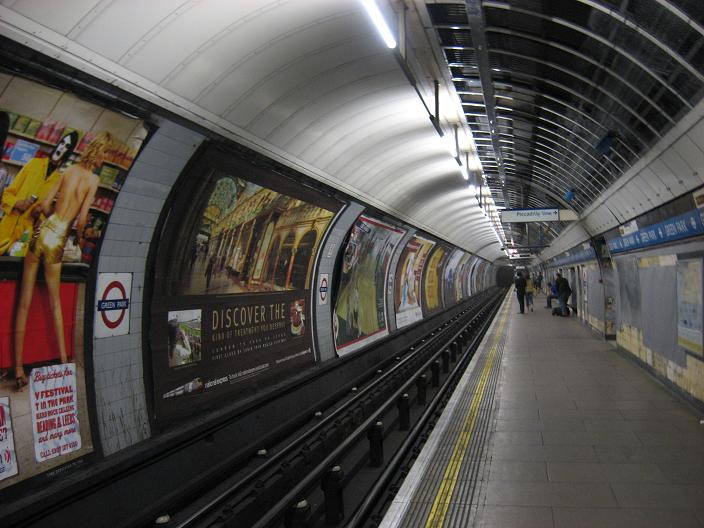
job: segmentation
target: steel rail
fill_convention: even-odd
[[[370,491],[346,523],[345,528],[356,528],[367,519],[372,509],[384,492],[387,492],[391,480],[402,466],[405,459],[432,417],[436,412],[436,408],[443,399],[445,394],[459,375],[460,376],[466,367],[466,363],[474,356],[475,350],[479,345],[502,305],[501,301],[497,302],[477,333],[468,346],[461,359],[454,368],[421,416],[418,420],[375,482]]]
[[[310,489],[320,480],[324,473],[358,444],[361,438],[365,436],[371,425],[378,421],[379,417],[395,405],[398,400],[415,382],[416,376],[411,376],[409,380],[397,389],[383,404],[344,439],[334,451],[330,453],[314,468],[292,489],[287,492],[285,496],[280,499],[254,524],[252,528],[266,528],[284,513],[285,509],[301,496],[305,491]],[[415,372],[420,373],[427,371],[442,352],[440,349]],[[463,331],[477,318],[482,315],[483,309],[463,327]],[[495,298],[500,299],[503,294],[498,294]],[[460,336],[461,331],[455,335]]]
[[[441,340],[444,332],[450,329],[448,323],[456,323],[462,318],[459,313],[445,324],[434,331],[435,335],[412,354],[408,354],[380,376],[372,378],[372,383],[361,389],[350,399],[301,435],[297,437],[262,464],[192,513],[186,518],[175,523],[173,528],[186,528],[214,509],[220,503],[251,485],[268,471],[273,469],[295,450],[324,430],[352,408],[360,401],[375,389],[377,385],[390,378],[421,355],[429,350],[437,341]],[[481,297],[466,310],[476,308],[478,303],[482,301],[485,296]],[[451,340],[461,333],[460,329]],[[434,355],[441,353],[435,351]],[[418,345],[411,345],[411,348]],[[477,311],[481,313],[481,308]]]

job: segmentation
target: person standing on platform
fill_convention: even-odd
[[[518,271],[515,281],[515,288],[519,304],[520,310],[520,314],[524,314],[525,305],[524,307],[526,288],[526,280],[520,271]]]
[[[525,297],[525,302],[526,308],[533,312],[533,296],[535,292],[535,288],[533,279],[531,278],[530,274],[527,274],[526,282]]]
[[[548,282],[547,287],[547,297],[546,302],[547,300],[546,308],[551,309],[552,307],[552,299],[558,299],[558,295],[557,282],[554,283]]]
[[[558,273],[558,300],[560,304],[561,311],[563,316],[569,315],[567,304],[569,298],[572,292],[568,280]]]

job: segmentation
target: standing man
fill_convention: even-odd
[[[520,314],[524,314],[525,304],[524,306],[525,301],[526,285],[526,280],[520,271],[518,271],[516,276],[515,283],[515,288],[519,304],[520,310]]]
[[[572,292],[568,280],[559,273],[557,275],[558,299],[563,317],[569,315],[567,305],[568,300]]]

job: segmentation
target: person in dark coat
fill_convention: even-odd
[[[525,307],[524,302],[525,304],[526,280],[520,271],[516,274],[515,284],[515,288],[519,304],[520,309],[519,313],[523,314]]]
[[[567,307],[567,303],[572,291],[569,284],[568,280],[559,273],[557,275],[558,300],[559,301],[562,314],[563,317],[568,315]]]

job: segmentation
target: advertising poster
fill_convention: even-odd
[[[475,267],[473,273],[473,287],[475,292],[480,291],[483,287],[484,279],[484,275],[486,271],[489,266],[489,263],[485,261],[479,261]]]
[[[158,249],[152,316],[151,346],[157,419],[166,421],[189,415],[195,408],[214,407],[232,401],[228,395],[264,389],[274,381],[299,372],[316,361],[312,345],[312,293],[313,271],[319,246],[340,204],[314,192],[294,188],[278,190],[283,184],[264,171],[234,157],[223,159],[222,164],[234,163],[232,171],[210,168],[219,161],[205,158],[197,176],[184,178],[179,194],[184,201],[173,203]],[[268,185],[276,182],[277,190]]]
[[[17,457],[16,457],[13,433],[9,398],[5,397],[0,398],[0,481],[13,476],[18,473]]]
[[[427,256],[435,245],[434,241],[418,236],[413,236],[401,253],[395,276],[395,314],[397,328],[402,328],[422,319],[421,294],[421,284],[422,274]]]
[[[386,315],[386,305],[385,284],[392,253],[406,231],[383,222],[361,215],[352,227],[344,252],[341,274],[333,319],[336,349],[340,356],[359,349],[388,334]]]
[[[468,253],[464,252],[458,266],[458,271],[455,275],[455,301],[456,303],[469,296],[466,292],[467,289],[466,284],[472,256]]]
[[[80,428],[77,406],[76,368],[73,363],[54,365],[33,369],[30,376],[30,408],[34,441],[35,461],[40,462],[77,451],[81,448]]]
[[[700,357],[704,357],[704,343],[702,327],[704,322],[704,311],[702,306],[704,293],[702,284],[703,268],[701,259],[685,259],[677,261],[677,290],[678,318],[677,335],[678,345],[683,349]]]
[[[0,489],[53,469],[93,451],[86,397],[86,361],[83,343],[91,337],[84,330],[86,308],[91,311],[92,299],[86,304],[86,284],[112,210],[133,161],[148,132],[142,120],[115,112],[63,90],[21,77],[0,73],[0,143],[3,149],[0,164],[0,369],[0,398],[9,400],[18,471],[14,476],[0,480]],[[67,433],[71,425],[61,429],[62,439],[70,438],[67,444],[54,444],[56,432],[47,430],[39,439],[37,427],[50,423],[50,419],[36,421],[34,375],[53,368],[70,370],[73,413],[61,415],[62,424],[76,418],[75,432]],[[36,403],[49,405],[54,402],[40,398]],[[48,451],[52,456],[38,455]]]
[[[460,266],[461,261],[465,254],[462,250],[454,249],[448,258],[443,271],[443,305],[446,309],[452,306],[457,302],[458,302],[456,285],[461,271]]]
[[[478,258],[468,254],[466,259],[463,265],[460,280],[462,292],[461,297],[464,299],[469,298],[473,292],[471,282],[472,271]]]
[[[438,246],[431,254],[424,271],[423,290],[423,303],[424,315],[426,316],[435,312],[442,308],[441,290],[442,284],[442,272],[445,260],[448,254],[448,249],[442,246]]]

